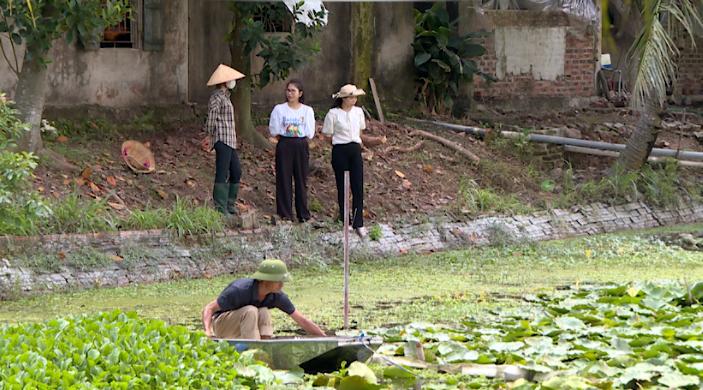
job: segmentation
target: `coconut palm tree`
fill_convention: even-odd
[[[702,16],[703,8],[699,0],[623,0],[630,3],[631,11],[638,15],[641,28],[628,54],[634,64],[634,88],[631,103],[641,112],[641,116],[625,148],[621,153],[613,171],[629,172],[638,170],[643,166],[650,154],[661,128],[661,122],[664,114],[667,87],[676,83],[677,60],[680,53],[674,40],[675,34],[683,33],[690,36],[695,49],[695,39],[694,32],[698,28],[703,28]]]

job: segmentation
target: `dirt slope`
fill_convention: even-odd
[[[398,117],[391,117],[402,124],[370,122],[367,135],[387,137],[385,143],[368,149],[365,162],[365,201],[368,221],[381,221],[400,217],[414,219],[453,211],[461,180],[473,180],[483,188],[492,188],[503,195],[512,194],[526,204],[537,204],[554,195],[541,190],[539,184],[554,168],[531,164],[530,156],[521,156],[513,145],[491,145],[477,138],[443,128],[410,122]],[[66,156],[81,169],[82,174],[69,174],[38,169],[34,187],[49,198],[60,198],[76,190],[85,197],[103,199],[114,191],[108,203],[120,213],[127,213],[121,202],[129,208],[167,207],[179,197],[191,197],[198,204],[210,204],[214,172],[215,154],[203,151],[199,145],[203,136],[201,124],[173,122],[157,126],[157,130],[146,132],[131,131],[133,136],[114,135],[89,141],[68,140],[64,142],[50,141],[49,146]],[[463,120],[463,124],[480,127],[489,126],[508,128],[515,126],[530,129],[565,127],[580,130],[583,139],[619,143],[626,143],[638,116],[627,109],[590,109],[532,113],[508,114],[496,111],[485,112]],[[268,218],[275,213],[274,151],[255,148],[241,141],[239,154],[243,169],[242,188],[238,205],[241,211],[256,209],[261,216]],[[325,139],[316,138],[310,143],[311,171],[309,177],[309,201],[313,216],[320,220],[331,217],[336,209],[336,192],[333,172],[329,163],[331,147]],[[659,138],[657,147],[703,151],[694,133],[701,131],[701,118],[688,113],[684,124],[680,114],[673,114]],[[136,174],[129,169],[120,156],[120,143],[128,138],[148,143],[156,159],[157,170],[149,174]],[[408,124],[434,133],[463,146],[482,160],[477,164],[437,142],[410,135]],[[570,156],[573,169],[597,176],[612,163],[614,159],[576,155]],[[257,126],[257,130],[267,136],[267,126]],[[394,151],[388,147],[411,149],[417,146],[413,151]]]

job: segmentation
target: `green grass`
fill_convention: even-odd
[[[74,191],[63,198],[52,202],[51,207],[53,211],[52,215],[41,221],[29,221],[34,224],[35,229],[32,233],[50,234],[65,233],[89,233],[113,231],[117,230],[115,217],[106,210],[107,197],[99,201],[84,197],[79,194],[77,188]]]
[[[190,197],[177,197],[172,209],[156,208],[148,204],[144,211],[134,209],[127,217],[122,217],[110,212],[106,206],[109,196],[105,197],[99,201],[84,197],[75,191],[62,198],[51,202],[52,214],[46,218],[39,220],[26,220],[20,225],[12,228],[0,229],[0,234],[12,235],[17,234],[27,235],[48,234],[79,234],[128,230],[164,229],[171,231],[176,237],[182,237],[186,235],[213,234],[224,231],[225,223],[220,213],[205,206],[196,206]]]
[[[361,261],[352,264],[350,278],[350,320],[362,330],[386,325],[418,321],[455,324],[468,315],[475,315],[486,309],[519,305],[520,301],[514,298],[537,291],[551,291],[558,286],[661,279],[676,280],[703,280],[703,253],[684,251],[639,238],[641,234],[700,231],[703,225],[693,225],[521,245],[446,252],[428,255]],[[115,310],[136,311],[140,316],[154,318],[200,330],[201,307],[214,299],[232,279],[247,275],[226,275],[220,277],[109,289],[92,290],[68,294],[57,294],[0,303],[0,323],[30,322],[76,314]],[[284,289],[301,312],[327,329],[339,329],[343,323],[343,266],[336,265],[294,269],[294,281],[287,283]],[[296,329],[295,324],[282,313],[274,310],[274,322],[278,331]]]
[[[519,214],[526,214],[534,211],[531,207],[520,200],[516,194],[504,194],[492,188],[483,188],[474,180],[463,177],[460,183],[455,200],[454,205],[455,211],[460,214],[469,213],[474,215],[489,212],[493,212],[510,215]]]

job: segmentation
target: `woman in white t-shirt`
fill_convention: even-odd
[[[361,155],[361,143],[360,132],[366,128],[365,116],[361,108],[355,106],[358,96],[365,95],[364,91],[348,83],[332,96],[335,100],[333,108],[329,110],[326,116],[322,131],[323,135],[330,137],[333,145],[332,154],[332,165],[335,175],[337,188],[340,220],[343,214],[344,188],[344,172],[349,171],[352,196],[352,206],[351,210],[352,226],[362,238],[367,234],[363,224],[363,161]]]
[[[313,108],[304,104],[304,86],[301,80],[291,78],[286,87],[286,102],[276,105],[271,113],[269,126],[270,134],[279,139],[276,148],[276,203],[277,213],[282,220],[293,221],[292,203],[293,199],[293,180],[295,184],[295,205],[297,217],[300,222],[308,221],[311,217],[307,204],[307,190],[306,181],[309,168],[309,151],[308,140],[313,138],[315,131],[315,122]]]

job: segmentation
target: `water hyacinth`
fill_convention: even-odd
[[[277,383],[272,371],[245,354],[239,354],[225,342],[215,343],[200,332],[191,332],[180,326],[172,326],[157,320],[141,319],[133,312],[114,311],[93,316],[79,316],[20,326],[6,326],[0,329],[0,389],[187,389],[222,389],[269,388]]]

